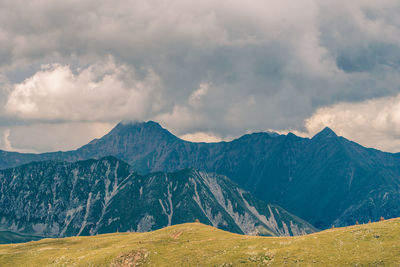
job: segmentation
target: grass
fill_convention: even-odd
[[[90,237],[76,237],[57,239],[45,239],[22,244],[0,245],[0,266],[133,266],[138,265],[153,266],[286,266],[400,266],[400,218],[386,221],[342,228],[336,228],[304,236],[292,237],[258,237],[233,234],[208,226],[198,223],[193,223],[178,225],[147,233],[118,233],[101,235]]]

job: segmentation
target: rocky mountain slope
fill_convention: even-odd
[[[191,167],[204,171],[226,175],[255,196],[269,203],[274,203],[299,216],[319,228],[327,228],[333,226],[353,225],[357,220],[361,222],[376,221],[382,216],[388,218],[400,216],[400,154],[387,153],[363,147],[342,137],[339,137],[328,127],[312,138],[302,138],[290,133],[286,135],[263,133],[248,134],[230,142],[210,143],[194,143],[181,140],[154,122],[145,123],[120,123],[109,133],[100,139],[96,139],[75,151],[38,154],[39,155],[2,152],[0,159],[0,167],[4,168],[35,160],[54,159],[71,161],[112,155],[127,162],[142,174],[157,171],[175,171]]]
[[[57,237],[131,231],[144,232],[176,224],[198,220],[206,224],[236,233],[272,235],[294,235],[310,233],[316,231],[311,225],[275,205],[268,205],[256,199],[225,177],[189,169],[173,173],[154,173],[143,176],[131,171],[131,166],[113,157],[106,157],[99,160],[88,160],[71,163],[50,161],[36,162],[0,171],[0,229],[21,233]]]
[[[44,238],[40,236],[26,235],[24,234],[16,233],[9,231],[0,231],[0,244],[18,243],[22,243],[27,242],[39,240]]]

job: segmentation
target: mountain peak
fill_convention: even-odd
[[[160,124],[156,122],[150,120],[150,121],[131,120],[122,120],[122,121],[118,123],[116,127],[139,127],[137,128],[144,127],[155,127],[162,128]]]
[[[109,134],[122,133],[127,131],[138,130],[148,130],[156,132],[163,131],[167,131],[166,129],[162,128],[162,127],[159,123],[152,121],[135,121],[125,120],[120,122],[111,130]]]
[[[168,143],[172,143],[179,139],[159,124],[153,121],[149,121],[145,122],[141,121],[121,121],[108,133],[99,139],[95,139],[88,144],[78,149],[77,152],[85,154],[85,158],[101,158],[110,155],[126,161],[134,159],[139,155],[144,156],[139,151],[141,148],[143,153],[146,151],[155,151],[163,147]],[[125,155],[122,158],[121,155]]]
[[[322,137],[325,138],[336,138],[337,136],[335,132],[331,129],[329,127],[325,127],[325,128],[314,136],[313,139]]]

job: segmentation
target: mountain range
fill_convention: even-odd
[[[227,231],[243,234],[258,234],[272,236],[284,236],[305,234],[314,232],[315,228],[304,221],[275,205],[267,205],[239,187],[225,176],[200,172],[193,169],[187,169],[172,173],[161,172],[141,175],[131,170],[131,166],[112,156],[96,160],[77,161],[73,163],[49,161],[36,162],[0,171],[0,229],[18,233],[50,237],[58,237],[84,235],[92,235],[122,231],[145,232],[176,224],[199,221]]]
[[[111,155],[130,164],[134,170],[143,175],[154,172],[174,172],[188,168],[194,168],[202,172],[215,173],[229,177],[241,187],[267,203],[273,203],[298,216],[321,230],[333,226],[342,226],[377,220],[382,216],[388,218],[400,216],[400,155],[364,147],[337,135],[327,127],[311,138],[302,138],[291,133],[284,135],[273,133],[258,133],[248,134],[229,142],[209,143],[197,143],[185,141],[175,136],[154,121],[135,123],[120,123],[102,138],[96,139],[76,150],[64,152],[57,152],[38,154],[29,154],[0,151],[0,168],[5,169],[33,161],[50,160],[67,161],[71,162],[93,158],[98,159]]]

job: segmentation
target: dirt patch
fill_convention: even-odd
[[[179,232],[172,234],[172,238],[175,239],[177,239],[182,235],[183,231],[179,231]]]
[[[140,250],[136,251],[132,251],[121,255],[114,259],[112,263],[111,264],[112,267],[127,267],[140,266],[146,263],[147,260],[149,255],[149,252],[145,250]]]

